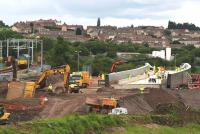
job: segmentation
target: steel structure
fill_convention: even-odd
[[[10,55],[9,51],[10,49],[18,51],[17,52],[17,57],[18,59],[20,55],[20,51],[23,50],[28,50],[28,56],[32,57],[31,58],[31,63],[35,62],[34,61],[34,49],[40,47],[41,53],[41,68],[43,68],[43,42],[42,40],[34,39],[9,39],[5,40],[0,40],[0,58],[3,58],[3,51],[6,51],[6,56],[9,57],[7,56],[12,56],[14,55]]]

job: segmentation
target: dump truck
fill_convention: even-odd
[[[103,114],[107,114],[111,112],[111,110],[117,107],[118,107],[118,100],[114,98],[110,97],[112,98],[104,98],[100,99],[94,98],[86,98],[86,105],[88,106],[87,111],[88,112],[98,112]]]
[[[79,93],[80,89],[80,87],[73,78],[74,77],[70,77],[69,80],[69,92],[72,93]]]
[[[87,88],[89,86],[90,80],[90,76],[89,72],[85,71],[81,71],[83,72],[74,72],[71,74],[70,75],[70,79],[75,81],[76,84],[81,88]]]

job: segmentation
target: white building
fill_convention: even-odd
[[[169,61],[171,60],[171,48],[166,48],[166,60]]]
[[[166,60],[170,61],[171,59],[171,48],[166,48],[166,50],[154,51],[152,53],[152,57],[156,57]]]

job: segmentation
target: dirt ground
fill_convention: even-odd
[[[92,98],[96,98],[113,97],[121,100],[122,102],[121,106],[127,108],[129,114],[140,114],[147,113],[151,112],[155,110],[157,105],[161,104],[170,103],[175,103],[180,101],[184,103],[186,106],[190,106],[191,108],[200,109],[200,90],[173,90],[150,89],[146,89],[142,94],[138,89],[126,90],[118,90],[111,88],[102,88],[98,89],[95,87],[93,88],[83,89],[83,93],[75,94],[65,94],[57,96],[49,94],[45,92],[36,92],[36,97],[46,96],[48,100],[43,108],[35,110],[31,110],[11,111],[11,122],[25,121],[35,119],[61,117],[78,112],[79,113],[84,114],[85,107],[85,101],[87,97]]]
[[[176,98],[180,101],[184,103],[185,105],[194,109],[200,109],[200,90],[167,90],[168,93]]]
[[[131,89],[127,90],[123,89],[103,88],[98,87],[97,82],[97,78],[93,80],[93,86],[86,89],[82,89],[83,93],[75,94],[71,94],[53,95],[46,92],[37,90],[34,98],[40,98],[41,96],[46,97],[48,100],[43,107],[37,109],[21,110],[8,110],[11,114],[11,122],[14,123],[36,119],[46,118],[63,117],[70,114],[76,113],[85,114],[85,102],[86,98],[98,98],[113,97],[120,100],[121,104],[120,102],[121,107],[127,108],[129,114],[143,114],[151,112],[156,110],[157,106],[160,104],[165,104],[181,102],[185,104],[185,106],[195,109],[200,109],[200,90],[183,90],[151,89],[145,89],[144,93],[142,93],[137,89]],[[20,87],[21,85],[15,86],[16,84],[15,82],[12,89],[16,90],[8,90],[7,98],[13,99],[19,96],[22,92]],[[21,103],[25,103],[30,106],[34,103],[37,105],[37,101],[33,100],[29,101],[24,99],[15,101],[10,103],[14,103],[18,102]],[[60,80],[56,77],[48,78],[50,83],[55,84]],[[1,102],[4,103],[10,100],[5,100]],[[15,91],[19,88],[20,92]],[[10,86],[12,86],[12,82],[11,84]]]
[[[42,112],[39,113],[39,115],[41,118],[45,118],[60,117],[66,116],[68,114],[78,111],[79,108],[84,104],[85,100],[85,96],[83,95],[70,95],[72,96],[60,97],[49,97],[45,107]]]
[[[175,103],[181,101],[186,105],[190,104],[191,107],[200,108],[200,91],[169,91],[157,89],[150,89],[146,90],[144,94],[141,94],[138,89],[128,90],[116,90],[108,88],[107,88],[96,91],[95,89],[85,89],[85,92],[82,94],[75,94],[59,97],[48,97],[48,101],[44,109],[39,114],[40,118],[62,117],[76,112],[83,113],[84,109],[85,101],[87,97],[91,98],[95,98],[114,97],[123,100],[122,102],[123,102],[121,106],[127,108],[129,114],[136,114],[147,113],[151,112],[155,110],[157,105],[161,104],[170,103]],[[177,94],[181,94],[179,96],[175,95]],[[197,97],[192,98],[193,95]],[[180,98],[181,95],[181,100]]]

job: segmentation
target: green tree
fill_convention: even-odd
[[[97,23],[97,27],[100,27],[101,25],[100,17],[99,19],[98,17]]]
[[[144,46],[147,48],[149,48],[149,44],[148,43],[144,43]]]
[[[82,56],[89,56],[90,52],[89,51],[84,45],[79,45],[81,46],[78,46],[77,50],[82,52],[79,54]]]
[[[110,68],[112,63],[112,59],[104,55],[100,54],[98,54],[98,56],[97,54],[92,62],[92,65],[93,75],[98,75],[100,73],[106,73],[110,72]]]
[[[4,27],[8,27],[1,19],[0,22],[0,28]]]
[[[193,53],[195,57],[200,57],[200,48],[198,48],[194,49],[191,53]]]
[[[165,31],[164,29],[164,35],[167,36],[171,36],[171,31],[166,29]]]
[[[114,57],[115,59],[117,55],[115,54],[117,53],[116,50],[112,49],[107,52],[107,56],[114,59]]]
[[[107,49],[107,44],[105,42],[96,40],[92,40],[92,41],[85,42],[85,46],[86,46],[88,50],[90,50],[94,55],[99,54],[105,53]]]
[[[131,28],[134,28],[134,25],[132,23]]]
[[[55,44],[56,44],[56,40],[50,38],[44,37],[42,38],[43,42],[43,46],[44,52],[46,52],[50,51]],[[40,47],[38,47],[38,48],[40,52]]]
[[[173,41],[172,44],[182,44],[178,41]]]
[[[77,28],[76,31],[76,35],[82,35],[82,30],[79,28]]]
[[[23,35],[19,33],[13,31],[7,28],[2,28],[4,29],[0,29],[0,40],[4,40],[12,38],[18,38],[16,39],[20,38],[23,38]]]
[[[200,28],[195,25],[191,23],[185,23],[181,24],[183,23],[178,23],[170,21],[168,23],[168,29],[186,29],[198,31],[200,30]]]
[[[56,43],[52,48],[47,54],[46,59],[47,57],[47,62],[51,65],[53,66],[57,66],[66,64],[70,64],[73,60],[72,59],[73,57],[71,52],[70,49],[69,45],[70,45],[69,43],[63,40],[63,38],[59,37],[58,38]]]

